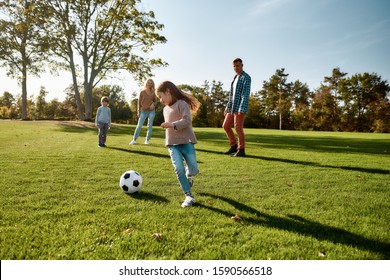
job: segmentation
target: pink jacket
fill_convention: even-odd
[[[194,144],[197,143],[197,139],[193,131],[192,124],[192,119],[190,109],[187,103],[183,100],[178,100],[170,106],[165,106],[163,112],[165,122],[170,122],[174,124],[176,128],[168,128],[165,132],[166,146],[170,145],[174,145],[192,143]]]

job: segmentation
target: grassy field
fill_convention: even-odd
[[[239,259],[290,260],[390,259],[390,134],[279,131],[275,130],[247,129],[247,158],[233,158],[222,154],[229,147],[222,128],[194,128],[199,141],[196,146],[200,175],[196,177],[193,190],[197,202],[194,207],[182,209],[180,205],[184,197],[177,182],[164,141],[164,131],[155,126],[151,145],[127,146],[136,127],[129,125],[114,125],[108,134],[107,148],[97,148],[97,131],[90,123],[76,122],[43,122],[0,121],[0,168],[1,208],[0,241],[1,259],[43,259],[47,260],[90,259],[138,259],[235,260]],[[119,177],[125,170],[135,169],[142,174],[144,182],[141,192],[132,196],[126,195],[119,187]],[[144,126],[139,143],[143,143],[146,130]]]

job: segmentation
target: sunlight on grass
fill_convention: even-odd
[[[168,152],[164,145],[164,131],[155,126],[150,145],[127,146],[134,131],[134,125],[114,125],[109,132],[106,149],[97,148],[97,132],[92,123],[76,122],[36,122],[0,121],[1,219],[1,259],[220,259],[390,259],[389,213],[390,135],[380,134],[309,132],[247,129],[247,158],[233,158],[221,154],[229,147],[224,132],[219,128],[194,128],[198,138],[197,157],[201,174],[196,177],[193,191],[197,202],[194,207],[183,209],[179,206],[184,198],[174,174]],[[130,197],[119,188],[119,177],[125,170],[137,170],[144,177],[142,191]]]

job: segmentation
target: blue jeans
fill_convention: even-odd
[[[189,144],[172,145],[168,146],[168,148],[173,166],[180,185],[184,193],[190,193],[191,191],[189,182],[186,176],[196,176],[199,172],[197,164],[196,157],[195,148],[193,143],[187,143]],[[184,160],[188,167],[186,168],[184,164]]]
[[[155,117],[155,110],[147,111],[145,111],[141,110],[136,129],[134,133],[134,140],[135,140],[139,137],[142,126],[146,119],[148,119],[147,126],[147,130],[146,139],[149,140],[151,139],[152,133],[153,122]]]

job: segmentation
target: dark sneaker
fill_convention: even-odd
[[[245,149],[239,149],[236,153],[231,156],[236,157],[244,157],[246,156],[245,151]]]
[[[98,144],[98,146],[102,148],[106,146],[103,144]]]
[[[223,154],[230,155],[228,154],[233,154],[237,152],[238,145],[236,144],[232,146],[231,146],[229,150]]]

